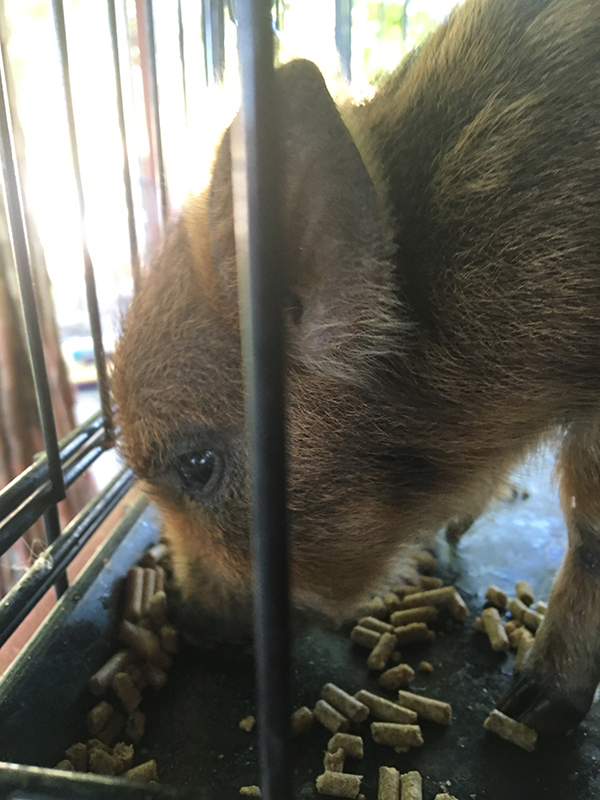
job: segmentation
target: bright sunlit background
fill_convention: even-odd
[[[83,278],[81,235],[76,189],[72,171],[54,25],[50,0],[6,0],[6,12],[11,24],[10,51],[17,85],[19,114],[25,137],[27,165],[26,191],[38,225],[53,286],[57,317],[68,361],[85,349],[85,338],[89,334]],[[106,4],[97,0],[66,0],[65,7],[72,85],[86,209],[85,233],[95,269],[106,347],[110,352],[119,326],[119,318],[132,291],[127,220],[123,182],[121,142],[117,122],[115,85]],[[154,5],[161,124],[171,207],[180,207],[188,192],[200,190],[207,182],[213,150],[221,131],[237,110],[239,90],[235,46],[235,24],[226,18],[226,68],[224,88],[207,87],[201,31],[201,1],[184,0],[181,7],[184,35],[185,93],[180,53],[177,0],[161,0]],[[356,0],[353,10],[351,94],[361,97],[369,94],[379,75],[394,68],[406,53],[448,15],[454,0],[409,0],[405,3]],[[122,0],[117,3],[118,30],[138,238],[143,260],[148,258],[150,246],[147,213],[142,200],[143,164],[150,154],[145,121],[141,72],[135,25],[135,0]],[[278,34],[282,62],[299,55],[313,60],[320,66],[331,90],[340,94],[339,62],[335,44],[335,0],[291,0],[284,5],[283,28]],[[91,367],[75,379],[89,380]]]

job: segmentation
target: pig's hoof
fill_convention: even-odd
[[[499,710],[509,716],[533,728],[543,734],[557,734],[573,728],[585,717],[593,701],[594,691],[577,691],[567,694],[543,681],[535,672],[529,672],[517,678],[511,688],[500,700],[497,705]]]

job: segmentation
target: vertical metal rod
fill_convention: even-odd
[[[101,323],[97,297],[94,270],[85,235],[85,202],[80,167],[72,97],[63,0],[52,0],[54,19],[58,45],[70,143],[71,157],[78,196],[81,224],[81,230],[87,303],[94,349],[94,353],[101,406],[104,422],[107,447],[113,444],[114,430],[105,354],[103,345]]]
[[[284,279],[280,220],[281,198],[277,102],[273,58],[270,0],[239,0],[238,5],[238,43],[242,83],[243,138],[235,128],[232,148],[236,213],[236,238],[240,291],[240,310],[251,458],[252,502],[252,535],[254,566],[254,602],[259,732],[262,794],[268,800],[287,800],[292,797],[289,737],[290,717],[290,640],[285,458],[283,301]],[[245,190],[246,203],[239,212],[240,186]],[[239,170],[240,158],[240,145],[245,151],[245,170]]]
[[[139,287],[140,271],[140,261],[137,237],[129,160],[123,99],[116,16],[115,0],[107,0],[108,7],[109,25],[115,77],[115,84],[117,100],[118,121],[123,153],[123,177],[128,218],[128,226],[132,275],[135,289]]]
[[[202,0],[202,28],[205,57],[205,69],[207,85],[221,84],[224,76],[225,64],[224,13],[224,0]]]
[[[3,46],[0,61],[0,154],[2,165],[4,199],[8,217],[10,238],[16,265],[27,335],[30,362],[32,371],[41,426],[48,462],[49,474],[53,489],[53,500],[56,504],[66,496],[50,390],[45,363],[42,337],[37,309],[29,249],[25,226],[22,196],[13,134],[9,101],[6,63],[7,55]],[[57,505],[44,515],[47,544],[52,542],[61,534]],[[66,587],[66,578],[55,585],[58,596]]]
[[[335,28],[335,33],[336,45],[340,58],[340,66],[342,75],[349,81],[351,80],[351,39],[352,17],[352,10],[353,0],[335,0],[336,17]]]
[[[186,62],[185,55],[185,40],[183,20],[182,1],[178,0],[177,12],[178,16],[178,29],[179,49],[182,77],[182,83],[184,106],[184,113],[186,124],[188,119],[187,102]]]
[[[169,206],[161,131],[156,53],[155,30],[152,0],[144,0],[145,35],[146,41],[147,66],[149,74],[149,100],[150,104],[149,113],[151,128],[150,135],[153,139],[158,173],[160,200],[163,228],[168,218],[168,210]]]

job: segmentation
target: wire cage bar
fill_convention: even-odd
[[[262,792],[268,800],[285,800],[292,797],[290,755],[290,635],[286,495],[286,472],[284,396],[283,274],[280,210],[282,193],[278,130],[278,113],[270,0],[259,2],[238,2],[238,46],[242,84],[243,142],[239,131],[234,130],[232,152],[234,192],[245,194],[246,218],[235,218],[240,294],[240,307],[252,484],[252,522],[257,692]]]
[[[124,107],[118,39],[115,0],[107,0],[110,36],[114,70],[117,108],[119,129],[123,154],[123,179],[127,212],[131,266],[134,289],[139,288],[140,274],[140,259],[137,235],[128,146]]]

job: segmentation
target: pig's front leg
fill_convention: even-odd
[[[537,632],[534,644],[514,685],[498,704],[501,711],[544,733],[554,733],[570,729],[582,719],[590,708],[600,677],[600,443],[599,429],[571,432],[565,442],[560,460],[561,482],[561,503],[568,530],[568,547],[564,562],[555,579],[544,620]]]

